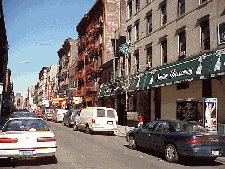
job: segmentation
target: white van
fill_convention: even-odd
[[[116,110],[112,108],[100,107],[86,107],[88,108],[83,108],[80,113],[76,116],[75,120],[75,124],[73,128],[73,130],[85,130],[87,134],[91,134],[93,132],[97,131],[114,133],[115,130],[117,130],[118,122],[118,118]]]

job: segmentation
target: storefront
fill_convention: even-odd
[[[129,78],[129,83],[125,82],[127,84],[129,84],[129,88],[124,87],[124,83],[116,85],[110,84],[102,85],[98,92],[98,97],[103,97],[117,94],[118,95],[124,94],[126,91],[128,94],[129,111],[137,112],[148,118],[147,120],[160,119],[173,119],[180,118],[177,113],[178,106],[184,106],[179,104],[179,100],[189,100],[187,99],[197,100],[205,98],[217,98],[218,114],[218,123],[225,123],[225,52],[225,48],[222,48],[182,60],[137,74]],[[198,109],[191,119],[194,120],[200,120],[201,113],[199,109]],[[198,101],[194,107],[198,107],[200,103]]]

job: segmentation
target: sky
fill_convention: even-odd
[[[3,6],[4,18],[6,27],[8,44],[9,46],[8,67],[12,72],[11,81],[13,81],[15,94],[19,92],[24,96],[26,96],[28,87],[37,85],[39,73],[43,67],[48,67],[52,65],[57,65],[59,58],[57,54],[58,50],[61,48],[64,42],[68,37],[73,38],[78,38],[76,27],[79,22],[94,4],[96,0],[3,0]],[[30,63],[26,63],[27,60]]]

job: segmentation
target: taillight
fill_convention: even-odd
[[[92,124],[95,124],[95,119],[92,119]]]
[[[201,137],[198,137],[194,136],[190,138],[189,137],[186,141],[186,144],[199,145],[200,145],[202,140]]]
[[[0,143],[17,143],[18,141],[18,139],[16,138],[0,138]]]
[[[118,121],[116,121],[116,125],[118,125]]]
[[[47,142],[56,141],[55,138],[56,137],[39,137],[38,139],[37,137],[37,142]]]

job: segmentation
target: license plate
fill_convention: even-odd
[[[108,121],[108,124],[112,125],[114,123],[112,121]]]
[[[219,151],[218,150],[214,151],[216,150],[212,150],[212,155],[220,155]]]
[[[20,151],[20,155],[25,155],[26,156],[33,155],[33,151]]]

